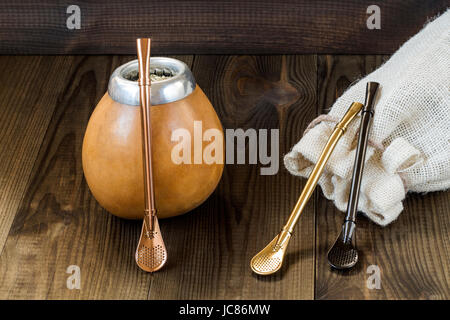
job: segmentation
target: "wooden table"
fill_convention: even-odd
[[[116,67],[134,57],[130,56],[0,56],[0,299],[445,299],[449,299],[449,231],[450,193],[408,194],[404,203],[405,209],[395,223],[383,229],[361,216],[358,224],[358,244],[362,255],[358,266],[349,272],[331,271],[326,260],[326,253],[340,230],[343,216],[317,189],[302,217],[291,242],[283,270],[272,277],[258,277],[249,268],[250,258],[276,234],[290,212],[306,180],[291,175],[282,167],[276,176],[260,176],[259,165],[227,165],[217,190],[203,205],[188,214],[160,222],[169,254],[168,266],[154,274],[146,274],[137,268],[133,258],[142,222],[122,220],[107,213],[93,198],[84,179],[81,163],[81,149],[84,132],[91,113],[106,90],[109,76]],[[175,57],[184,61],[190,66],[198,82],[212,102],[225,128],[280,128],[280,159],[301,136],[308,123],[319,114],[325,112],[352,82],[380,65],[387,56],[274,55],[264,56],[189,55]],[[69,290],[66,285],[69,265],[78,265],[81,271],[81,289]],[[377,265],[381,271],[381,289],[368,289],[367,284],[369,265]]]

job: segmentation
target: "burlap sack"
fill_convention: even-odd
[[[304,177],[309,175],[336,123],[353,101],[364,102],[365,86],[368,81],[375,81],[381,84],[375,106],[375,114],[369,141],[358,209],[364,213],[373,221],[384,226],[395,220],[403,209],[402,201],[407,191],[426,192],[447,189],[450,184],[450,9],[428,25],[423,30],[408,41],[381,67],[358,82],[350,88],[336,101],[328,115],[321,116],[310,124],[303,137],[284,158],[285,167],[293,174]],[[319,183],[325,196],[334,202],[337,208],[342,211],[346,210],[355,155],[360,118],[357,117],[339,142],[326,167]]]

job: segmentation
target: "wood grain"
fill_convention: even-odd
[[[333,270],[328,266],[326,254],[339,234],[344,215],[335,208],[333,204],[320,194],[317,205],[316,254],[316,280],[315,295],[316,299],[449,299],[449,239],[448,235],[450,206],[449,192],[437,192],[424,195],[408,194],[404,203],[405,208],[395,223],[384,228],[378,226],[361,216],[358,217],[357,231],[357,245],[361,256],[355,268],[347,272]],[[322,112],[331,106],[335,99],[356,79],[368,73],[381,64],[388,57],[378,56],[319,56],[319,85],[319,107]],[[366,283],[369,276],[366,269],[371,265],[377,265],[381,272],[381,289],[368,289]]]
[[[0,157],[0,252],[1,252],[12,222],[22,200],[29,182],[31,172],[47,128],[58,100],[57,92],[61,90],[67,80],[65,72],[60,74],[59,70],[70,69],[73,61],[73,57],[63,57],[59,58],[51,57],[30,57],[22,58],[7,56],[1,56],[0,61],[0,144],[1,148]],[[52,74],[52,77],[46,77],[45,74]]]
[[[280,173],[274,176],[260,176],[260,165],[226,165],[222,180],[214,195],[201,207],[182,217],[161,221],[170,257],[166,271],[154,275],[149,299],[312,299],[314,291],[314,207],[312,202],[307,208],[297,230],[297,235],[291,241],[286,264],[281,272],[271,277],[257,277],[251,271],[249,265],[251,258],[277,234],[291,210],[303,185],[304,181],[288,174],[282,167],[281,158],[293,141],[297,139],[307,124],[315,115],[316,56],[195,56],[193,71],[199,84],[211,100],[225,129],[243,128],[268,129],[282,129],[280,140]]]
[[[66,22],[70,15],[65,12],[70,3],[45,0],[38,3],[30,0],[20,1],[7,0],[0,3],[0,54],[135,54],[134,39],[139,36],[152,36],[152,54],[242,54],[337,53],[358,54],[393,53],[405,41],[419,31],[428,20],[447,9],[448,1],[442,0],[425,1],[421,0],[387,1],[380,0],[375,3],[381,10],[381,29],[369,30],[365,24],[369,16],[365,11],[375,2],[368,0],[323,0],[319,1],[297,0],[271,1],[267,0],[213,1],[196,0],[192,1],[169,0],[163,1],[147,1],[139,0],[129,1],[111,0],[91,1],[81,0],[76,2],[81,11],[81,29],[68,30]]]
[[[158,299],[191,298],[313,298],[314,270],[314,205],[308,206],[298,230],[299,236],[292,241],[285,269],[291,272],[264,279],[255,277],[248,268],[250,259],[279,229],[294,203],[303,183],[285,172],[275,176],[261,176],[257,165],[232,165],[227,167],[220,187],[206,203],[187,215],[161,222],[170,257],[165,271],[152,275],[143,273],[135,265],[133,256],[140,226],[140,222],[129,222],[115,218],[105,212],[90,195],[82,175],[80,154],[82,137],[90,114],[96,102],[106,89],[106,82],[112,69],[127,58],[93,57],[77,57],[64,90],[58,94],[58,102],[32,173],[32,178],[16,217],[0,260],[0,297],[13,299],[34,298],[114,298]],[[299,57],[201,56],[194,59],[192,67],[198,82],[211,99],[226,128],[284,128],[281,134],[287,137],[287,143],[281,146],[280,157],[315,115],[316,57],[312,56]],[[66,285],[66,268],[71,264],[80,266],[82,274],[81,290],[67,290]],[[186,57],[185,61],[191,66],[192,60]]]
[[[364,299],[449,299],[449,192],[436,192],[425,195],[409,194],[404,202],[405,210],[394,224],[382,229],[360,216],[358,222],[358,245],[362,254],[360,262],[355,269],[347,273],[331,271],[327,264],[325,255],[338,233],[344,215],[316,191],[316,201],[310,201],[300,220],[290,244],[286,262],[281,272],[269,277],[254,276],[250,271],[249,260],[281,229],[306,180],[289,175],[281,162],[283,156],[300,138],[307,124],[320,112],[324,112],[352,81],[371,71],[383,62],[385,56],[204,56],[177,56],[191,67],[198,83],[209,97],[225,128],[280,129],[280,172],[273,176],[260,176],[261,165],[227,165],[219,187],[203,205],[186,215],[160,222],[169,254],[168,264],[163,270],[152,275],[139,271],[133,257],[142,222],[117,219],[101,208],[90,193],[83,177],[81,165],[81,143],[90,114],[105,91],[110,74],[115,67],[133,58],[129,56],[0,57],[0,197],[0,245],[4,246],[0,256],[0,299]],[[81,290],[69,290],[66,286],[68,265],[78,265],[81,270]],[[367,267],[373,264],[381,268],[381,290],[367,290]]]
[[[32,171],[30,182],[19,210],[16,216],[0,259],[0,297],[11,299],[58,299],[75,298],[146,299],[152,277],[139,271],[133,259],[140,228],[139,223],[124,221],[112,216],[99,206],[91,195],[84,180],[81,164],[81,150],[82,140],[89,116],[106,89],[109,76],[115,68],[132,57],[73,57],[72,68],[61,69],[61,73],[68,76],[63,82],[65,86],[58,90],[51,86],[40,92],[41,95],[55,94],[57,98],[53,106],[55,110]],[[69,276],[66,272],[69,265],[78,265],[81,270],[81,290],[68,290],[65,282]],[[55,61],[67,59],[59,56]]]

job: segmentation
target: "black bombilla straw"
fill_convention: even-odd
[[[345,221],[346,222],[353,222],[350,224],[346,224],[344,231],[344,240],[351,239],[355,227],[357,210],[361,181],[363,173],[367,147],[371,123],[374,113],[374,104],[379,83],[375,82],[368,82],[366,88],[366,98],[362,112],[358,143],[356,153],[351,186]]]
[[[371,122],[374,112],[373,110],[375,98],[379,84],[375,82],[368,82],[366,88],[366,97],[364,106],[362,110],[361,121],[357,148],[356,153],[351,186],[346,215],[341,231],[334,244],[327,254],[328,262],[333,268],[342,270],[351,268],[358,262],[358,251],[356,247],[355,235],[356,231],[356,218],[358,203],[361,181],[363,173],[365,159]]]

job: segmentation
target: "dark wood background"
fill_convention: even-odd
[[[0,2],[0,54],[135,54],[135,37],[152,36],[152,54],[303,54],[307,53],[391,54],[405,41],[420,30],[427,21],[449,7],[449,0],[315,0],[282,0],[278,1],[260,0],[211,1],[207,0],[194,0],[190,1],[174,0],[157,1],[135,0],[61,1],[5,0]],[[69,30],[66,26],[67,15],[66,10],[70,4],[77,4],[81,10],[81,30]],[[377,4],[381,10],[381,30],[369,30],[366,25],[368,5]]]
[[[449,191],[407,195],[404,211],[393,225],[382,228],[361,217],[358,223],[358,246],[362,252],[359,264],[349,272],[332,271],[326,261],[326,253],[340,230],[343,215],[317,190],[301,218],[291,242],[283,269],[272,277],[259,277],[250,272],[249,261],[279,230],[300,194],[305,180],[291,175],[282,166],[276,176],[260,176],[258,165],[227,165],[218,188],[204,204],[186,215],[162,221],[161,226],[169,254],[168,266],[154,274],[146,274],[137,268],[133,258],[142,222],[122,220],[107,213],[93,198],[84,180],[81,163],[82,140],[89,117],[106,89],[109,76],[115,68],[135,57],[116,54],[134,54],[134,37],[151,36],[153,40],[152,54],[175,54],[190,66],[198,82],[212,102],[225,128],[280,128],[280,159],[300,138],[308,123],[319,114],[325,112],[351,83],[379,66],[391,53],[419,30],[428,19],[444,11],[449,1],[404,0],[400,1],[258,1],[115,1],[76,1],[82,11],[82,30],[66,30],[66,2],[7,1],[0,2],[0,54],[49,54],[45,56],[0,56],[0,299],[446,299],[450,298],[449,279]],[[381,30],[368,30],[366,9],[371,3],[381,6]],[[78,265],[81,269],[81,290],[69,290],[66,286],[68,265]],[[369,265],[378,265],[381,271],[381,290],[370,290],[366,284]],[[82,54],[57,56],[51,54]],[[85,54],[115,54],[90,56]]]
[[[127,56],[2,56],[0,63],[0,299],[330,299],[449,299],[449,192],[436,192],[425,195],[409,194],[405,202],[405,210],[392,225],[382,228],[361,217],[358,223],[358,243],[362,256],[357,267],[349,272],[335,272],[326,263],[326,253],[340,230],[343,215],[317,190],[301,218],[289,247],[286,262],[281,271],[270,277],[258,277],[250,271],[249,260],[276,234],[290,212],[306,180],[291,175],[283,168],[275,176],[260,176],[258,165],[227,165],[217,190],[204,204],[186,215],[160,222],[169,254],[168,266],[154,274],[147,274],[137,268],[133,258],[142,222],[122,220],[107,213],[93,198],[84,180],[81,163],[82,138],[90,115],[106,89],[109,76],[116,67],[135,57]],[[301,136],[308,123],[332,104],[351,82],[379,66],[387,56],[281,55],[277,56],[221,55],[175,56],[190,65],[199,84],[211,100],[225,128],[280,128],[280,159]],[[78,265],[81,269],[81,290],[69,290],[66,286],[68,265]],[[367,266],[377,264],[381,271],[381,290],[367,289]]]

